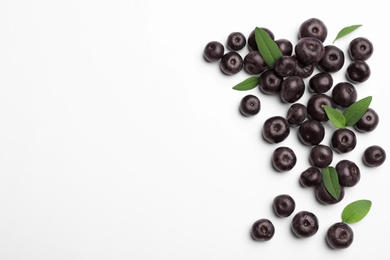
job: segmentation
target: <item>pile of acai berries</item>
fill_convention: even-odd
[[[212,41],[206,44],[202,55],[207,62],[218,63],[223,74],[233,75],[243,70],[252,76],[236,86],[238,90],[259,89],[261,93],[268,95],[279,95],[282,103],[289,104],[287,114],[266,119],[263,124],[262,135],[267,142],[274,144],[282,142],[289,136],[291,127],[297,127],[299,141],[310,149],[309,157],[310,167],[302,171],[299,180],[302,187],[312,187],[319,202],[326,205],[338,203],[344,198],[345,187],[354,187],[360,180],[360,169],[356,163],[347,159],[341,160],[332,168],[333,153],[346,154],[355,149],[357,142],[355,131],[363,133],[373,131],[379,123],[378,113],[369,106],[370,98],[357,101],[357,91],[354,85],[364,82],[369,79],[371,72],[367,61],[373,53],[373,43],[365,37],[358,37],[350,41],[347,51],[350,59],[346,72],[346,81],[334,84],[332,74],[341,70],[345,62],[345,53],[334,45],[323,45],[328,33],[326,25],[318,18],[309,18],[301,24],[298,31],[298,42],[294,45],[287,39],[274,39],[274,34],[267,28],[257,28],[251,32],[247,38],[241,32],[234,32],[227,36],[226,46],[218,41]],[[340,249],[349,247],[353,240],[353,231],[346,221],[339,221],[327,229],[326,240],[331,248]],[[313,236],[318,231],[319,223],[316,215],[308,211],[300,211],[293,216],[291,226],[293,233],[300,238]],[[270,158],[276,171],[281,172],[289,171],[295,166],[297,158],[293,149],[286,146],[279,146],[274,151]],[[253,223],[251,230],[252,238],[257,241],[269,241],[276,231],[273,224],[268,218],[261,218]],[[284,218],[292,215],[295,209],[295,200],[289,194],[280,194],[274,198],[272,205],[276,215]],[[383,164],[386,158],[385,150],[380,145],[373,145],[366,148],[361,157],[364,164],[369,167],[377,167]],[[239,105],[239,110],[243,116],[253,116],[259,113],[261,108],[260,98],[251,94],[243,97]],[[330,120],[336,129],[332,134],[330,144],[324,144],[325,129],[323,124]],[[268,41],[278,46],[276,50],[271,48],[262,53],[261,45]],[[306,105],[298,102],[307,88],[311,94]],[[238,52],[247,46],[249,51],[243,58]],[[269,52],[271,57],[263,57]]]

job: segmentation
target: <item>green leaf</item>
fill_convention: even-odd
[[[345,128],[346,119],[342,113],[335,109],[326,105],[321,106],[323,107],[327,115],[327,116],[333,125],[337,128]]]
[[[260,53],[267,65],[271,68],[273,68],[276,61],[279,58],[283,55],[278,46],[266,32],[262,29],[256,26],[255,31],[255,38],[258,49]]]
[[[345,36],[350,33],[352,32],[361,26],[363,25],[353,25],[351,26],[345,27],[342,29],[340,31],[337,35],[333,42],[333,43],[338,39]]]
[[[331,194],[331,196],[337,200],[338,198],[339,200],[340,192],[340,188],[337,171],[336,170],[334,167],[330,166],[324,168],[322,174],[323,182],[327,191]]]
[[[370,200],[357,200],[347,205],[342,212],[342,221],[346,223],[355,223],[359,221],[365,217],[368,213],[371,207],[372,203]]]
[[[259,77],[257,76],[252,76],[239,83],[233,87],[233,89],[243,91],[252,89],[256,87],[259,83]]]
[[[345,126],[353,126],[366,112],[372,100],[372,96],[368,96],[368,97],[362,99],[356,102],[351,105],[345,110],[343,114],[346,120]]]

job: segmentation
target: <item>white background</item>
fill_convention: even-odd
[[[59,259],[287,259],[368,259],[374,256],[388,256],[388,238],[390,230],[387,217],[390,179],[388,162],[377,168],[366,168],[361,161],[363,151],[368,145],[379,144],[389,151],[388,133],[389,61],[388,33],[389,17],[383,2],[373,5],[366,1],[315,2],[311,1],[151,1],[146,0],[76,1],[20,1],[0,2],[0,259],[8,260]],[[347,189],[345,198],[338,204],[330,206],[321,205],[316,201],[312,190],[300,187],[298,183],[299,173],[309,166],[308,148],[298,142],[295,128],[282,144],[293,148],[299,158],[296,167],[288,173],[277,173],[270,165],[270,155],[278,145],[267,144],[261,137],[261,128],[264,121],[272,115],[285,115],[288,105],[280,102],[278,96],[266,96],[255,89],[244,93],[230,89],[234,85],[249,76],[243,71],[233,76],[222,75],[217,64],[206,63],[202,56],[204,45],[211,40],[225,42],[227,35],[237,30],[247,35],[257,26],[270,28],[277,38],[286,38],[296,43],[299,24],[311,17],[321,18],[328,27],[328,37],[324,44],[330,44],[340,29],[351,24],[364,24],[356,32],[334,43],[346,52],[349,41],[358,36],[367,37],[374,43],[375,52],[368,62],[373,73],[367,82],[357,85],[358,98],[373,95],[372,107],[380,114],[381,121],[374,133],[357,134],[358,144],[355,150],[345,155],[335,154],[333,165],[342,158],[354,160],[361,169],[362,178],[357,186]],[[362,221],[352,225],[356,239],[348,250],[336,251],[328,248],[324,239],[327,227],[341,219],[341,210],[350,202],[363,198],[373,200],[372,210]],[[291,216],[285,220],[276,217],[271,208],[272,198],[281,193],[289,193],[296,200],[296,212],[309,209],[319,217],[320,229],[316,235],[307,239],[297,239],[290,231]],[[275,224],[276,232],[273,240],[263,243],[253,241],[248,234],[252,223],[259,218],[268,218]],[[249,93],[257,95],[262,103],[262,111],[253,118],[245,118],[237,112],[240,98]],[[333,76],[335,82],[344,81],[345,67]],[[324,143],[328,143],[334,127],[325,123],[327,132]],[[310,95],[307,91],[299,102],[305,103]]]

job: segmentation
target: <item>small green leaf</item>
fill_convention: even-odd
[[[241,91],[249,90],[255,88],[259,83],[259,77],[257,76],[252,76],[239,83],[233,87],[233,89]]]
[[[327,115],[327,116],[333,125],[337,128],[345,128],[346,119],[342,113],[335,109],[326,105],[323,105],[323,107]]]
[[[340,193],[340,188],[337,171],[336,170],[334,167],[330,166],[329,166],[325,168],[324,167],[322,174],[323,183],[324,183],[326,190],[330,193],[332,197],[336,199],[336,200],[339,199]]]
[[[353,126],[366,112],[372,100],[372,96],[367,97],[355,102],[346,109],[343,114],[345,118],[346,122],[345,125],[348,126]]]
[[[361,26],[363,25],[353,25],[351,26],[345,27],[342,29],[340,31],[337,35],[333,42],[333,43],[338,39],[345,36],[350,33],[352,32]]]
[[[256,26],[255,31],[255,38],[256,42],[259,52],[268,66],[271,68],[273,68],[276,61],[279,58],[283,55],[278,46],[266,32],[262,29]]]
[[[368,213],[371,207],[372,203],[370,200],[357,200],[347,205],[342,212],[342,221],[346,223],[355,223],[359,221],[365,217]]]

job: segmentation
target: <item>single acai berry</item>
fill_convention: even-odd
[[[348,48],[348,52],[351,59],[352,60],[361,60],[365,61],[370,58],[373,52],[373,45],[371,41],[370,41],[366,38],[362,37],[358,37],[351,41]]]
[[[328,31],[326,26],[323,21],[317,18],[311,18],[306,20],[300,25],[299,30],[298,36],[299,38],[310,37],[314,37],[318,39],[322,42],[324,42],[327,36]]]
[[[236,52],[232,51],[225,54],[222,58],[220,62],[220,67],[221,71],[227,75],[232,75],[236,74],[243,69],[243,60],[240,54]]]
[[[325,205],[330,205],[338,203],[344,198],[345,194],[345,190],[344,186],[340,185],[339,186],[339,195],[338,199],[335,199],[327,190],[323,182],[320,183],[322,184],[320,184],[315,187],[315,196],[317,200],[321,203]]]
[[[272,205],[275,213],[278,217],[282,217],[284,218],[289,216],[294,212],[295,208],[295,202],[293,198],[290,195],[286,194],[282,194],[275,197]]]
[[[366,148],[363,154],[363,162],[366,166],[371,167],[377,167],[381,165],[385,162],[386,158],[386,153],[384,149],[380,146],[376,145],[373,145]]]
[[[356,134],[351,130],[347,128],[341,128],[334,131],[331,138],[331,145],[334,150],[339,153],[347,153],[351,151],[356,147],[357,141]]]
[[[354,126],[355,129],[360,132],[370,132],[374,130],[377,126],[379,123],[379,116],[374,109],[370,108],[368,108],[364,115],[358,120]]]
[[[316,38],[312,37],[304,37],[299,40],[296,44],[294,50],[295,50],[295,54],[298,60],[302,62],[304,64],[313,64],[317,63],[323,58],[325,54],[325,50],[324,46],[322,42]]]
[[[296,62],[297,64],[296,59],[291,56],[286,56],[284,55],[276,60],[274,67],[274,69],[279,76],[283,77],[287,77],[292,75],[295,70]]]
[[[317,67],[321,70],[325,72],[330,72],[330,73],[339,71],[339,70],[343,67],[345,59],[344,52],[340,49],[337,47],[333,45],[328,45],[324,47],[325,51],[325,53],[322,59],[317,63]]]
[[[244,48],[246,44],[246,37],[240,32],[233,32],[228,36],[227,41],[227,45],[230,50],[236,51],[240,50]]]
[[[305,89],[305,84],[302,78],[298,76],[289,76],[282,82],[280,92],[279,92],[281,100],[286,103],[293,103],[297,101],[303,96]]]
[[[348,82],[338,82],[334,87],[332,91],[332,96],[334,103],[338,106],[345,108],[353,104],[357,99],[357,92],[355,86]]]
[[[268,219],[263,218],[254,222],[251,229],[251,235],[254,240],[259,241],[266,241],[271,240],[275,233],[275,228],[272,222]]]
[[[296,165],[297,159],[297,158],[294,152],[291,148],[282,146],[275,149],[272,155],[272,164],[275,169],[280,172],[290,171]]]
[[[252,30],[248,37],[248,47],[250,51],[254,50],[258,50],[258,49],[255,37],[255,30],[256,29]],[[262,29],[269,35],[272,40],[275,38],[273,32],[267,28],[263,27],[260,28]]]
[[[316,93],[311,96],[308,101],[307,106],[307,112],[309,117],[313,119],[321,122],[325,122],[328,121],[328,117],[323,107],[325,105],[334,108],[335,106],[332,98],[329,96],[323,93]]]
[[[293,46],[291,42],[292,41],[290,41],[286,39],[277,39],[279,40],[275,40],[275,42],[278,46],[283,55],[287,56],[291,56],[293,51]]]
[[[263,126],[263,130],[262,132],[264,139],[271,143],[277,143],[281,142],[287,138],[290,132],[290,127],[287,121],[284,117],[278,116],[274,116],[269,118],[264,122]]]
[[[337,222],[329,227],[326,234],[326,240],[329,246],[334,249],[344,249],[349,247],[352,243],[354,238],[354,234],[353,231],[349,225],[343,222]]]
[[[252,75],[259,74],[266,70],[267,66],[263,58],[258,51],[254,50],[255,51],[250,51],[249,53],[245,55],[244,60],[244,69],[247,73]]]
[[[316,145],[317,145],[323,141],[325,135],[325,131],[324,127],[322,123],[316,120],[310,119],[308,119],[301,124],[298,129],[298,136],[302,143],[309,146]]]
[[[241,100],[240,104],[239,109],[242,115],[247,116],[252,116],[258,114],[261,108],[261,103],[258,97],[254,95],[249,94],[249,95],[244,96]]]
[[[214,62],[219,60],[223,57],[224,53],[224,48],[223,44],[217,41],[211,41],[205,46],[204,50],[203,55],[206,60],[210,62]]]
[[[335,168],[338,175],[339,182],[341,186],[348,187],[352,187],[356,185],[360,180],[360,170],[356,163],[346,159],[343,159],[336,164]]]
[[[371,70],[369,66],[365,61],[360,60],[356,60],[351,62],[347,68],[346,75],[348,80],[349,80],[354,83],[360,83],[364,82],[369,79],[369,78],[371,74]]]
[[[266,94],[273,95],[279,93],[281,88],[281,85],[283,81],[283,77],[279,76],[274,69],[267,69],[260,75],[259,80],[259,90]]]
[[[306,106],[300,103],[294,103],[288,109],[286,118],[288,123],[292,126],[298,126],[304,122],[307,118],[307,111]]]
[[[305,64],[299,61],[296,57],[296,55],[293,55],[292,57],[297,60],[296,66],[293,74],[294,76],[298,76],[302,78],[307,78],[312,75],[313,71],[314,73],[314,68],[315,68],[314,64]]]
[[[328,91],[332,88],[333,82],[333,78],[331,74],[327,72],[319,72],[309,79],[309,89],[311,92],[318,93],[324,93]]]
[[[307,238],[312,236],[316,234],[319,228],[319,223],[318,219],[314,213],[307,211],[301,211],[297,213],[296,213],[293,218],[291,227],[293,232],[297,237],[302,238]]]
[[[328,146],[321,144],[320,144],[313,147],[312,148],[309,155],[309,160],[311,164],[311,165],[320,168],[324,168],[330,165],[333,160],[333,153],[332,149]]]
[[[319,168],[311,166],[312,167],[310,167],[302,172],[299,179],[300,184],[304,187],[315,187],[321,183],[322,181],[322,174]]]

